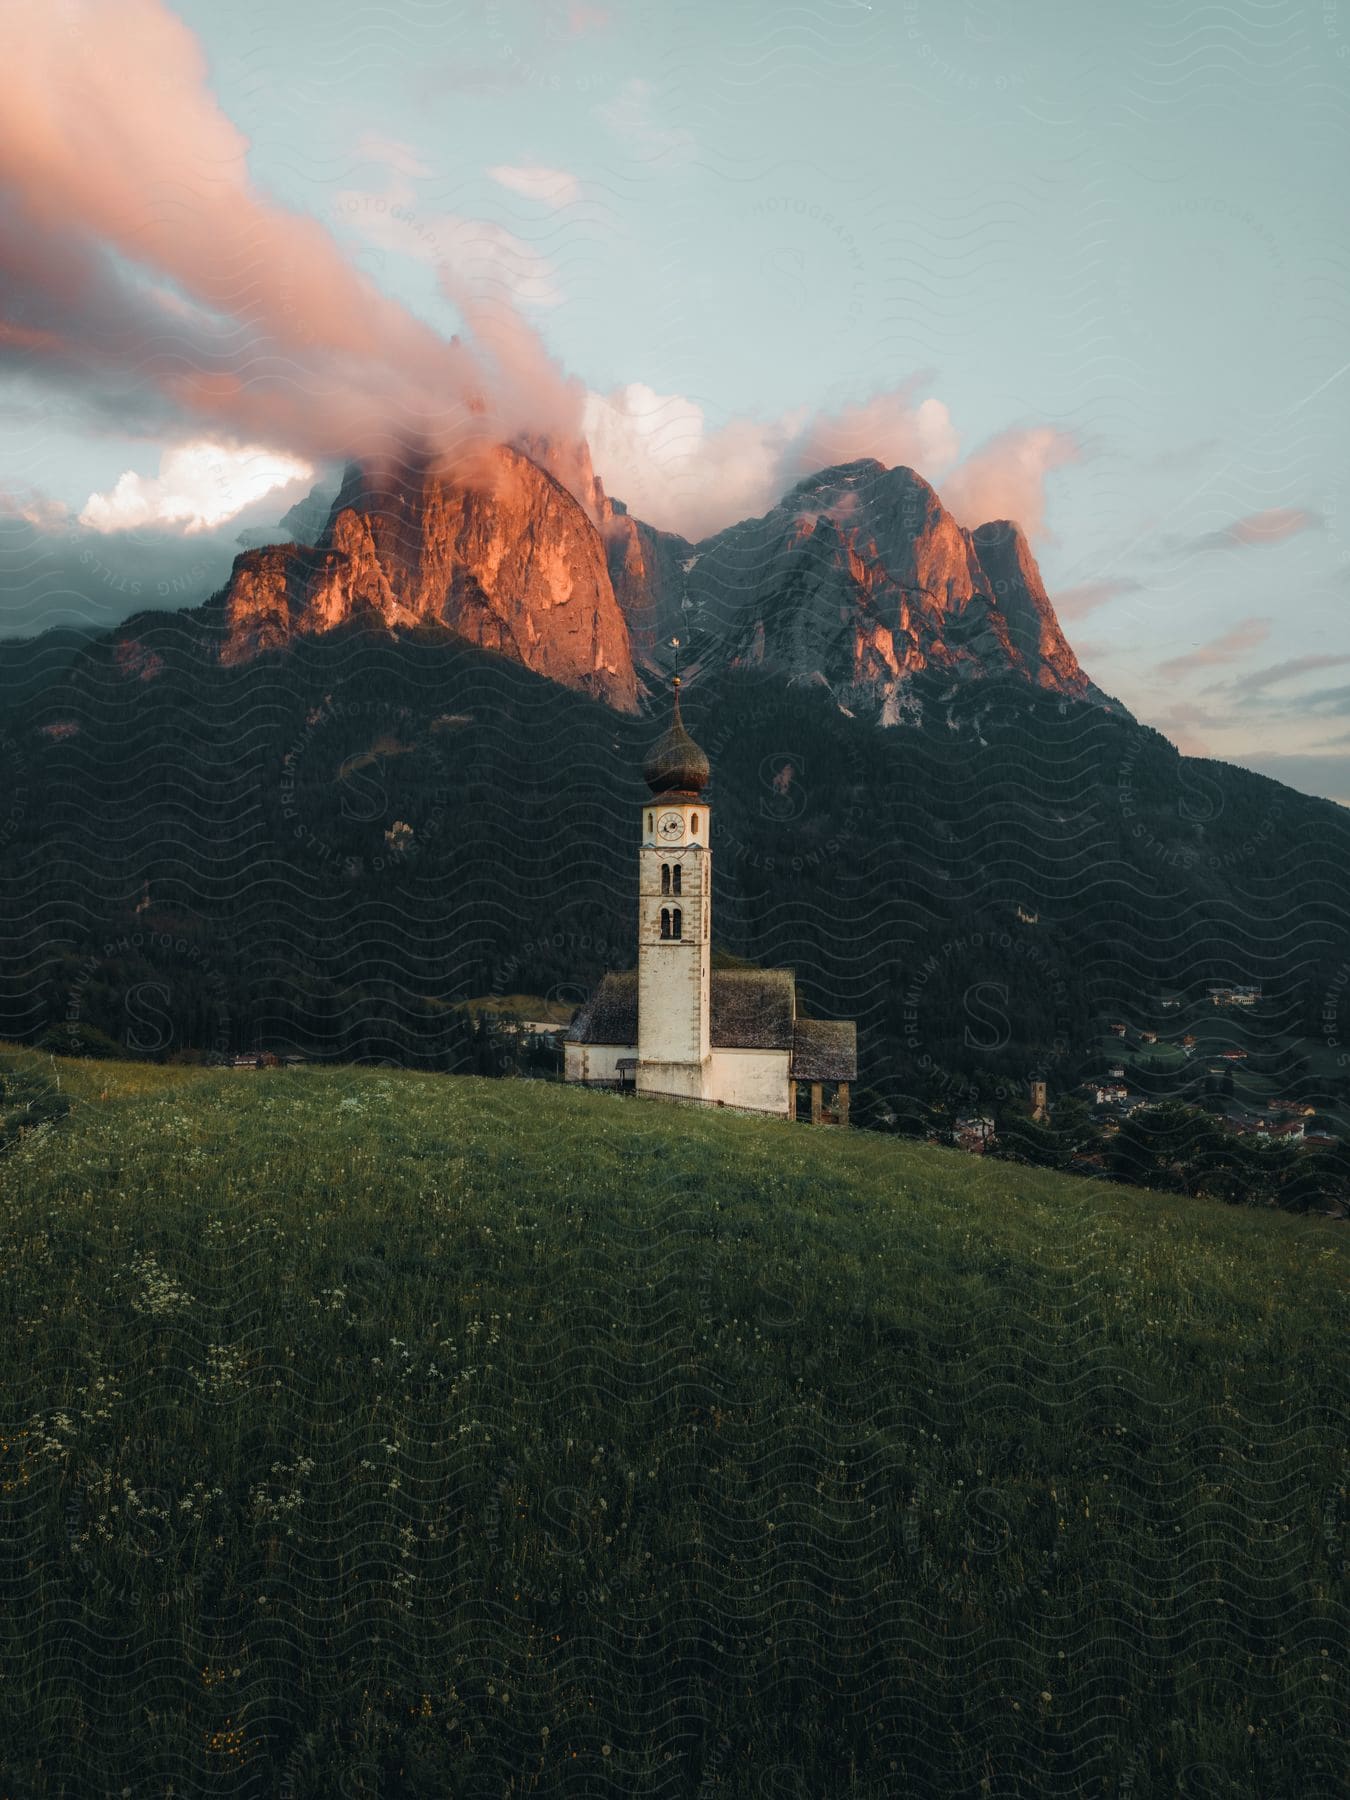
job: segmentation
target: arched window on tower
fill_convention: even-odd
[[[647,830],[649,834],[653,831],[653,815],[650,811],[647,816]]]
[[[682,891],[682,869],[680,865],[676,865],[673,870],[672,884],[671,891],[675,894],[680,894]]]
[[[669,864],[663,864],[661,867],[661,890],[662,894],[669,894],[671,891],[671,869]]]
[[[670,913],[669,909],[662,909],[661,914],[661,929],[660,934],[662,939],[666,939],[670,937],[671,933],[670,926]]]
[[[698,815],[695,811],[690,818],[690,836],[696,836],[698,831]]]
[[[672,924],[671,937],[678,939],[682,937],[682,910],[678,908],[672,910],[671,919]]]

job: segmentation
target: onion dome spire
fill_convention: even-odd
[[[671,725],[653,747],[643,764],[643,776],[654,796],[669,795],[697,796],[710,780],[710,764],[707,756],[689,735],[683,724],[680,709],[680,677],[677,672],[672,678],[673,698],[673,715]]]

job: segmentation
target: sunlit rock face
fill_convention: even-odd
[[[362,614],[394,628],[437,622],[477,646],[503,653],[536,672],[628,711],[636,708],[636,685],[624,619],[610,582],[604,542],[585,506],[555,477],[520,451],[501,446],[448,475],[425,466],[349,469],[317,546],[283,546],[249,551],[236,559],[226,597],[222,661],[238,664],[303,634],[321,633]]]
[[[911,677],[928,670],[959,681],[1009,675],[1068,698],[1115,706],[1086,676],[1061,631],[1025,536],[1010,520],[963,529],[914,470],[865,459],[820,471],[796,484],[772,510],[695,544],[634,519],[594,476],[587,451],[540,438],[483,453],[451,474],[422,465],[350,468],[314,547],[291,544],[248,551],[237,559],[224,603],[223,661],[235,663],[364,616],[395,630],[433,621],[469,641],[629,712],[665,678],[671,637],[681,637],[686,672],[749,665],[825,682],[843,704],[890,723],[905,715]]]
[[[818,472],[796,485],[768,515],[739,523],[688,549],[683,572],[683,617],[697,642],[721,644],[728,660],[803,675],[820,672],[842,699],[888,701],[907,675],[929,668],[961,680],[1008,673],[1069,697],[1104,702],[1061,634],[1033,556],[1019,527],[1000,521],[968,531],[956,523],[928,484],[912,470],[865,459]],[[618,588],[630,621],[644,605],[658,606],[633,575]]]

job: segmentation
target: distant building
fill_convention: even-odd
[[[1048,1120],[1049,1112],[1047,1101],[1047,1085],[1044,1079],[1034,1076],[1029,1082],[1029,1097],[1032,1122],[1043,1123]]]
[[[953,1127],[954,1138],[958,1147],[974,1153],[981,1153],[995,1140],[996,1132],[995,1120],[985,1116],[969,1116],[955,1119]]]
[[[1148,1045],[1156,1044],[1157,1040],[1157,1035],[1154,1031],[1145,1030],[1140,1033],[1142,1043]]]
[[[1108,1028],[1111,1032],[1119,1037],[1123,1038],[1126,1033],[1127,1027],[1124,1022],[1111,1022]]]
[[[1039,911],[1028,912],[1019,903],[1015,910],[1015,915],[1019,921],[1031,925],[1037,924],[1039,920]]]

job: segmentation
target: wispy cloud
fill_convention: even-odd
[[[1271,621],[1267,618],[1253,616],[1244,620],[1208,643],[1158,664],[1154,672],[1158,678],[1167,681],[1175,681],[1201,670],[1235,661],[1264,642],[1271,631]]]
[[[1270,546],[1307,531],[1322,528],[1326,522],[1319,513],[1307,509],[1280,507],[1249,514],[1220,529],[1200,535],[1184,543],[1181,548],[1190,553],[1232,548]]]
[[[367,130],[357,140],[357,154],[362,160],[373,161],[409,177],[430,177],[433,172],[412,147],[398,140],[390,139],[376,132]]]
[[[580,197],[580,184],[577,177],[566,171],[540,166],[519,167],[507,165],[496,165],[486,169],[489,177],[508,190],[555,209],[565,207]]]
[[[1240,677],[1232,684],[1234,692],[1239,695],[1251,695],[1265,690],[1277,684],[1307,674],[1350,663],[1350,652],[1335,655],[1313,654],[1286,660]]]
[[[1058,591],[1054,596],[1054,604],[1057,615],[1062,619],[1076,619],[1085,617],[1122,595],[1142,591],[1144,585],[1136,579],[1123,577],[1101,579],[1078,584]]]
[[[980,446],[944,479],[941,489],[943,501],[959,523],[971,528],[993,520],[1009,519],[1018,523],[1030,538],[1045,535],[1045,482],[1050,471],[1079,460],[1081,452],[1076,438],[1054,426],[1014,427],[995,435]]]
[[[497,222],[453,214],[420,211],[414,188],[397,179],[381,192],[345,190],[336,197],[340,216],[369,243],[433,267],[448,285],[514,306],[549,308],[563,300],[552,261],[522,238]]]
[[[656,115],[653,85],[645,79],[633,78],[625,83],[616,98],[597,107],[596,115],[624,145],[635,160],[648,164],[673,166],[687,161],[693,151],[694,139],[687,129],[662,123]]]

